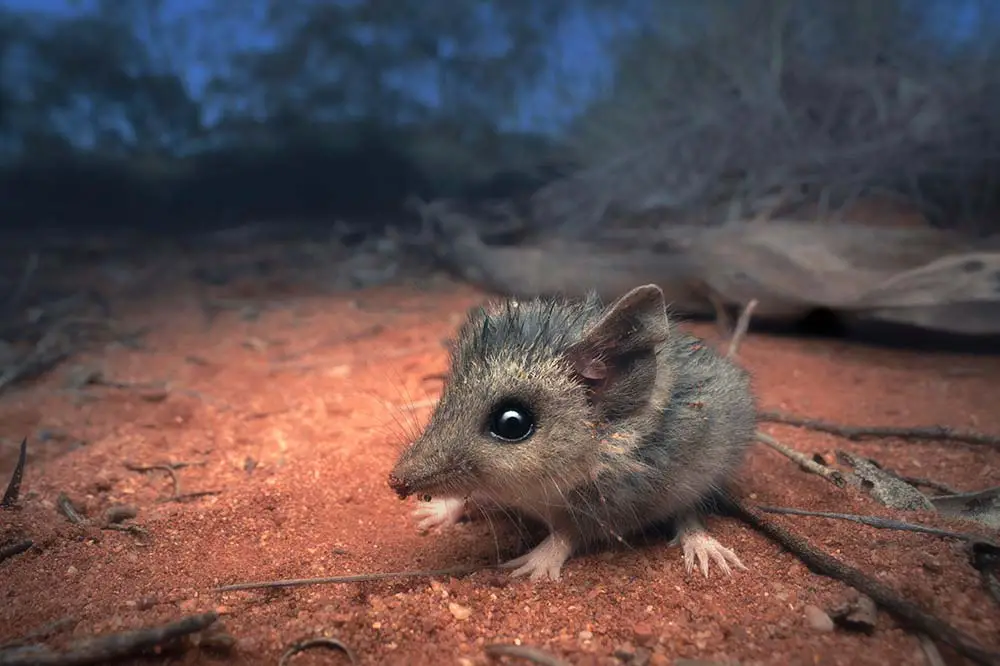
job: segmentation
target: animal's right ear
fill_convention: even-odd
[[[637,398],[651,388],[656,372],[655,348],[666,341],[670,334],[664,295],[661,289],[653,283],[632,289],[610,306],[597,322],[586,331],[582,339],[568,350],[567,358],[578,377],[598,396],[624,398],[622,391],[615,391],[616,385],[632,397]]]

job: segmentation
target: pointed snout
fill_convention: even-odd
[[[391,490],[395,492],[400,499],[405,499],[412,494],[412,489],[408,481],[399,477],[394,471],[388,475],[388,484]]]
[[[427,451],[426,446],[422,446],[422,441],[418,440],[404,451],[393,467],[387,478],[389,487],[401,500],[418,493],[434,492],[440,489],[442,482],[452,478],[454,465],[435,450]]]

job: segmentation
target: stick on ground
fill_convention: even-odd
[[[751,318],[758,304],[757,299],[752,299],[744,308],[738,319],[730,341],[727,356],[734,359],[737,356],[740,345],[748,332]]]
[[[0,503],[0,507],[5,508],[10,508],[14,506],[19,498],[20,489],[26,460],[26,456],[27,438],[25,437],[22,441],[17,462],[6,491]]]
[[[908,427],[874,426],[855,426],[843,425],[816,419],[805,418],[774,411],[763,411],[758,413],[758,420],[789,425],[826,433],[852,440],[858,440],[868,438],[896,438],[932,441],[952,441],[970,444],[1000,446],[1000,436],[970,431],[965,431],[943,426]]]
[[[235,584],[213,588],[214,592],[236,591],[267,588],[271,589],[330,584],[346,584],[405,578],[447,576],[457,576],[494,568],[489,565],[466,565],[446,569],[379,573],[305,579],[291,579]]]
[[[781,443],[764,433],[757,431],[754,437],[760,442],[788,458],[797,464],[805,471],[818,475],[832,483],[839,488],[843,488],[847,485],[844,477],[839,471],[819,464],[804,454]]]
[[[846,487],[846,481],[839,471],[823,466],[801,453],[779,442],[767,434],[757,431],[754,437],[760,442],[788,458],[797,464],[804,470],[822,477],[840,488]],[[730,342],[727,358],[734,359],[738,353],[739,347],[748,331],[750,322],[753,312],[759,303],[756,299],[752,299],[745,307],[738,320]]]
[[[307,650],[317,648],[323,648],[340,651],[345,654],[351,664],[358,664],[355,653],[345,644],[336,638],[322,637],[301,640],[296,642],[287,648],[280,658],[278,666],[285,666],[294,655]]]
[[[21,540],[2,547],[0,547],[0,562],[25,552],[31,548],[35,543],[31,540]]]
[[[78,512],[72,501],[65,492],[60,492],[57,498],[57,506],[60,512],[72,523],[76,525],[85,525],[88,521],[82,516]]]
[[[897,595],[892,589],[862,572],[813,547],[802,538],[767,520],[756,511],[730,495],[723,498],[730,512],[744,522],[793,554],[813,572],[845,583],[873,600],[892,615],[902,624],[937,641],[947,644],[958,652],[979,664],[990,666],[1000,666],[1000,653],[986,649],[969,636]]]
[[[187,617],[175,622],[156,627],[92,638],[74,643],[67,651],[57,652],[45,646],[37,645],[16,648],[0,652],[0,666],[89,666],[95,664],[105,664],[126,657],[137,657],[147,650],[189,634],[203,630],[219,619],[215,611]]]
[[[968,542],[984,540],[979,536],[968,533],[961,533],[882,517],[861,515],[813,511],[792,508],[757,505],[757,510],[767,513],[825,518],[850,521],[867,525],[875,528],[922,533],[947,538],[952,538]]]
[[[180,485],[178,477],[175,471],[176,467],[170,464],[164,464],[142,465],[126,462],[124,465],[126,469],[133,472],[144,473],[152,471],[164,471],[169,477],[172,484],[172,492],[171,497],[177,497],[180,493]]]

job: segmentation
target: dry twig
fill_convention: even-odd
[[[26,456],[27,438],[25,437],[22,441],[17,462],[2,500],[0,500],[0,508],[10,508],[14,506],[19,498],[20,489],[26,460]]]
[[[17,541],[5,546],[0,547],[0,562],[25,552],[33,546],[33,540],[27,540]]]
[[[324,648],[343,652],[347,657],[351,664],[358,664],[355,653],[348,646],[338,639],[326,637],[317,637],[298,641],[288,647],[282,655],[277,666],[285,666],[294,655],[307,650],[315,648]]]
[[[850,521],[870,526],[875,528],[922,533],[947,538],[952,538],[964,541],[981,541],[982,537],[973,534],[956,532],[882,517],[840,513],[812,511],[793,508],[758,505],[756,508],[760,511],[767,513],[825,518]]]
[[[164,463],[148,465],[140,465],[125,461],[124,465],[128,470],[140,473],[144,473],[152,471],[164,471],[170,477],[172,485],[172,491],[170,496],[160,502],[178,502],[218,494],[223,491],[215,490],[197,491],[185,493],[180,493],[180,484],[176,469],[205,464],[200,462],[186,462]]]
[[[756,439],[796,463],[805,471],[818,475],[832,483],[839,488],[843,488],[847,485],[846,480],[839,471],[819,464],[804,454],[789,447],[779,442],[767,434],[757,431],[755,435]]]
[[[457,576],[473,573],[477,571],[497,568],[489,565],[465,565],[445,569],[379,573],[305,579],[292,579],[235,584],[213,588],[215,592],[237,591],[255,589],[272,589],[296,587],[313,585],[358,583],[394,579],[422,577]]]
[[[57,506],[62,514],[72,523],[76,525],[85,525],[88,521],[82,516],[81,516],[66,493],[60,492],[57,501]]]
[[[984,648],[972,638],[899,596],[891,588],[816,548],[797,535],[765,519],[755,510],[745,505],[730,494],[724,498],[732,514],[793,554],[813,572],[845,583],[873,600],[903,624],[939,642],[946,643],[960,653],[977,663],[992,666],[1000,665],[1000,653]]]
[[[157,500],[161,503],[170,502],[183,502],[194,499],[198,499],[204,497],[212,496],[221,494],[222,490],[207,490],[203,491],[195,491],[173,495],[170,497]]]
[[[738,319],[731,338],[727,354],[729,358],[736,358],[739,348],[749,329],[750,321],[758,303],[757,299],[752,299],[744,308]]]
[[[910,427],[870,426],[850,426],[814,419],[805,418],[774,411],[763,411],[758,414],[759,420],[789,425],[826,433],[852,440],[858,440],[866,438],[895,438],[934,441],[952,441],[973,444],[1000,446],[1000,436],[970,431],[963,431],[944,426]]]
[[[798,464],[803,470],[821,476],[838,487],[842,488],[846,486],[846,481],[840,472],[821,465],[803,454],[779,442],[769,435],[757,431],[754,438]],[[736,357],[741,343],[748,331],[751,318],[754,310],[758,304],[757,299],[752,299],[745,307],[738,320],[730,342],[727,357],[732,359]]]
[[[88,666],[92,664],[104,664],[127,657],[137,657],[146,651],[192,633],[204,630],[219,618],[215,611],[187,617],[178,621],[157,627],[86,639],[75,643],[66,651],[58,652],[40,644],[0,651],[0,666]]]

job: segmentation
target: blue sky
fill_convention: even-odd
[[[552,45],[550,56],[553,65],[543,78],[537,90],[527,97],[518,116],[511,124],[524,128],[541,129],[555,129],[573,116],[598,85],[608,80],[611,70],[603,47],[616,26],[596,22],[580,10],[569,16]],[[931,24],[944,36],[949,33],[954,38],[968,35],[979,19],[976,5],[983,0],[914,0],[925,5],[932,13]],[[64,14],[88,10],[93,0],[0,0],[0,4],[19,9],[32,9]],[[193,94],[197,96],[212,73],[202,64],[192,58],[180,65],[184,78]],[[227,33],[232,40],[221,48],[263,43],[261,36],[248,27]],[[165,7],[170,14],[183,14],[205,6],[205,0],[165,0]],[[566,105],[566,92],[578,104]],[[250,9],[255,5],[251,0],[244,0]],[[425,92],[433,94],[429,87]]]

